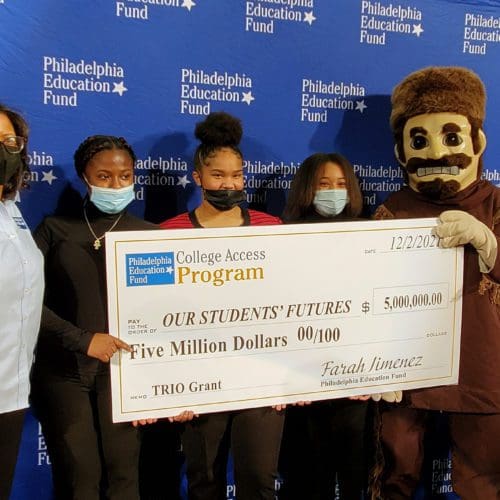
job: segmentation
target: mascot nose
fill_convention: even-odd
[[[437,140],[431,140],[431,141],[428,152],[429,152],[428,156],[431,158],[438,159],[442,157],[446,154],[448,153],[448,149],[443,144],[439,137]]]

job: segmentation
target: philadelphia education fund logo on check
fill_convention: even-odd
[[[152,253],[126,254],[126,271],[127,287],[134,286],[165,285],[175,284],[175,275],[174,252],[164,252],[160,253]]]
[[[264,280],[264,267],[260,264],[266,260],[266,253],[264,249],[242,250],[236,250],[228,248],[224,251],[207,252],[200,250],[189,251],[179,250],[170,252],[126,254],[125,258],[127,287],[134,286],[167,285],[210,285],[218,287],[222,286],[229,282]]]

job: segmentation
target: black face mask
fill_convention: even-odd
[[[244,190],[204,190],[204,196],[207,201],[213,206],[217,209],[223,211],[229,210],[238,205],[246,201],[246,194]]]
[[[0,144],[0,185],[4,185],[8,184],[17,173],[17,172],[21,170],[23,166],[21,158],[19,153],[11,153],[7,152],[4,146]]]

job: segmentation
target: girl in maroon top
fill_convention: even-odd
[[[195,135],[201,142],[195,153],[194,160],[195,170],[193,174],[194,181],[203,190],[203,201],[193,212],[186,212],[163,222],[160,227],[171,229],[200,227],[230,227],[248,225],[273,225],[281,223],[280,219],[262,212],[246,209],[240,205],[246,200],[246,194],[244,190],[243,157],[238,145],[242,135],[242,129],[239,120],[225,113],[219,112],[214,112],[196,126]]]
[[[226,466],[229,448],[233,455],[237,500],[274,500],[278,458],[284,418],[280,408],[258,408],[201,415],[194,419],[191,411],[187,417],[193,419],[186,423],[182,436],[182,441],[187,463],[188,493],[190,500],[226,500]],[[240,205],[246,200],[243,171],[243,158],[238,146],[242,133],[240,121],[224,112],[210,114],[205,120],[196,126],[195,135],[201,142],[195,153],[193,179],[203,192],[203,201],[195,210],[181,214],[162,223],[161,228],[182,228],[231,227],[247,225],[264,225],[281,224],[280,219],[264,213],[246,209]]]

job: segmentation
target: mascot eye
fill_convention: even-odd
[[[412,148],[416,150],[420,150],[428,146],[428,141],[426,137],[422,135],[416,135],[411,139],[411,143],[410,144]]]
[[[449,146],[453,147],[462,144],[463,141],[461,137],[456,133],[452,132],[445,135],[443,139],[443,143],[445,146]]]

